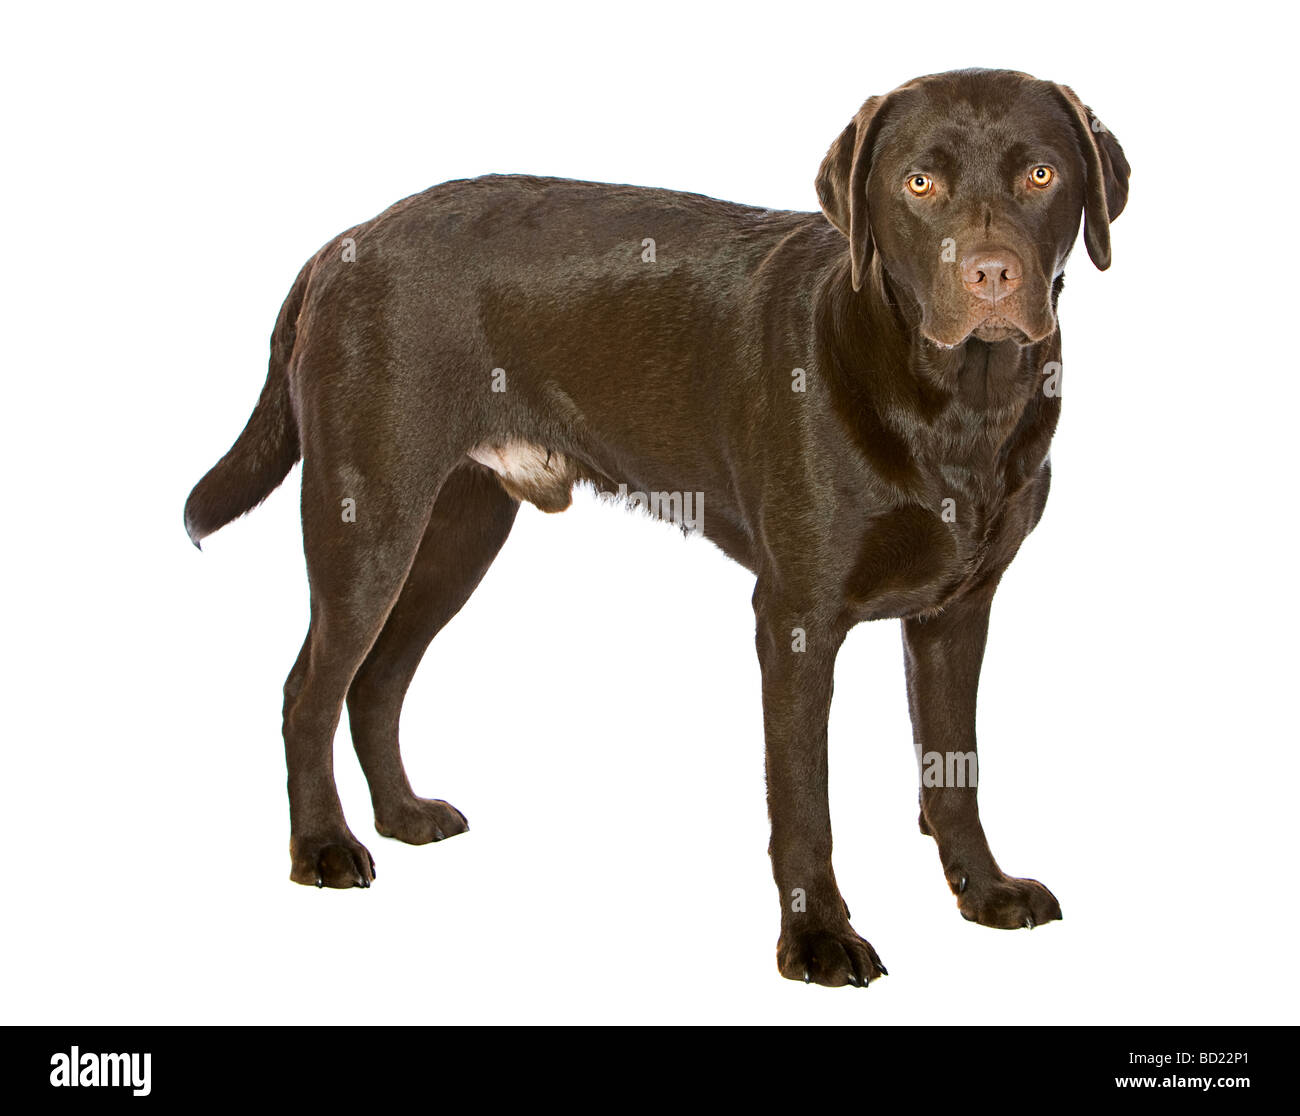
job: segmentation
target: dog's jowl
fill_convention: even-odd
[[[328,243],[303,267],[275,322],[267,383],[243,434],[189,496],[184,521],[194,543],[260,503],[302,458],[301,512],[311,600],[311,626],[283,690],[293,882],[332,887],[370,886],[375,862],[344,820],[332,773],[331,742],[345,702],[380,834],[419,845],[465,832],[466,818],[450,804],[414,793],[399,756],[398,725],[404,695],[428,643],[464,605],[507,538],[521,500],[562,512],[579,481],[608,493],[672,494],[661,507],[691,506],[694,528],[755,574],[753,601],[764,710],[772,862],[782,910],[777,962],[783,976],[828,985],[864,985],[885,971],[874,949],[852,927],[832,869],[827,784],[827,725],[835,657],[848,630],[863,619],[900,619],[915,746],[922,760],[920,829],[933,837],[961,914],[988,927],[1030,927],[1061,917],[1057,899],[1039,882],[1004,875],[984,839],[974,780],[976,691],[992,599],[1001,576],[1042,514],[1049,489],[1048,449],[1059,411],[1057,300],[1081,220],[1088,256],[1102,270],[1111,263],[1110,223],[1126,204],[1129,167],[1115,135],[1066,87],[1013,72],[971,70],[925,77],[867,101],[830,147],[815,181],[822,212],[774,212],[671,191],[512,175],[449,182],[407,199]]]

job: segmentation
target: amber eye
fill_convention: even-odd
[[[1029,184],[1035,187],[1042,188],[1051,184],[1054,179],[1054,172],[1051,167],[1044,165],[1039,165],[1032,168],[1029,174]]]
[[[934,180],[927,175],[921,174],[916,174],[909,177],[907,181],[907,187],[912,194],[919,197],[932,193],[934,189]]]

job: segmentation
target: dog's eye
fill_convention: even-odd
[[[1028,180],[1030,185],[1039,188],[1043,188],[1051,184],[1054,179],[1054,172],[1051,167],[1044,165],[1038,165],[1031,169]]]
[[[914,196],[922,197],[932,193],[934,189],[934,181],[930,176],[922,174],[916,174],[909,177],[907,181],[907,187]]]

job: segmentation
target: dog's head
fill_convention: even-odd
[[[1100,270],[1110,266],[1110,224],[1126,204],[1130,169],[1119,142],[1069,88],[1012,71],[966,70],[921,78],[867,101],[829,150],[816,181],[819,199],[826,216],[848,238],[855,290],[863,284],[874,252],[888,275],[920,307],[920,332],[938,345],[954,346],[973,336],[986,341],[1012,339],[1023,345],[1044,339],[1056,328],[1052,290],[1073,245],[1083,214],[1088,254]]]

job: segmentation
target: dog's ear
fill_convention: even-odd
[[[1106,270],[1111,264],[1110,223],[1118,217],[1124,208],[1128,197],[1130,166],[1118,141],[1068,86],[1056,85],[1055,89],[1064,101],[1071,118],[1086,166],[1085,205],[1085,243],[1090,257],[1099,270]]]
[[[819,202],[827,218],[849,241],[854,291],[861,287],[872,253],[872,240],[867,208],[866,191],[872,148],[882,114],[880,110],[886,98],[877,96],[868,99],[833,144],[821,164],[816,183]]]

